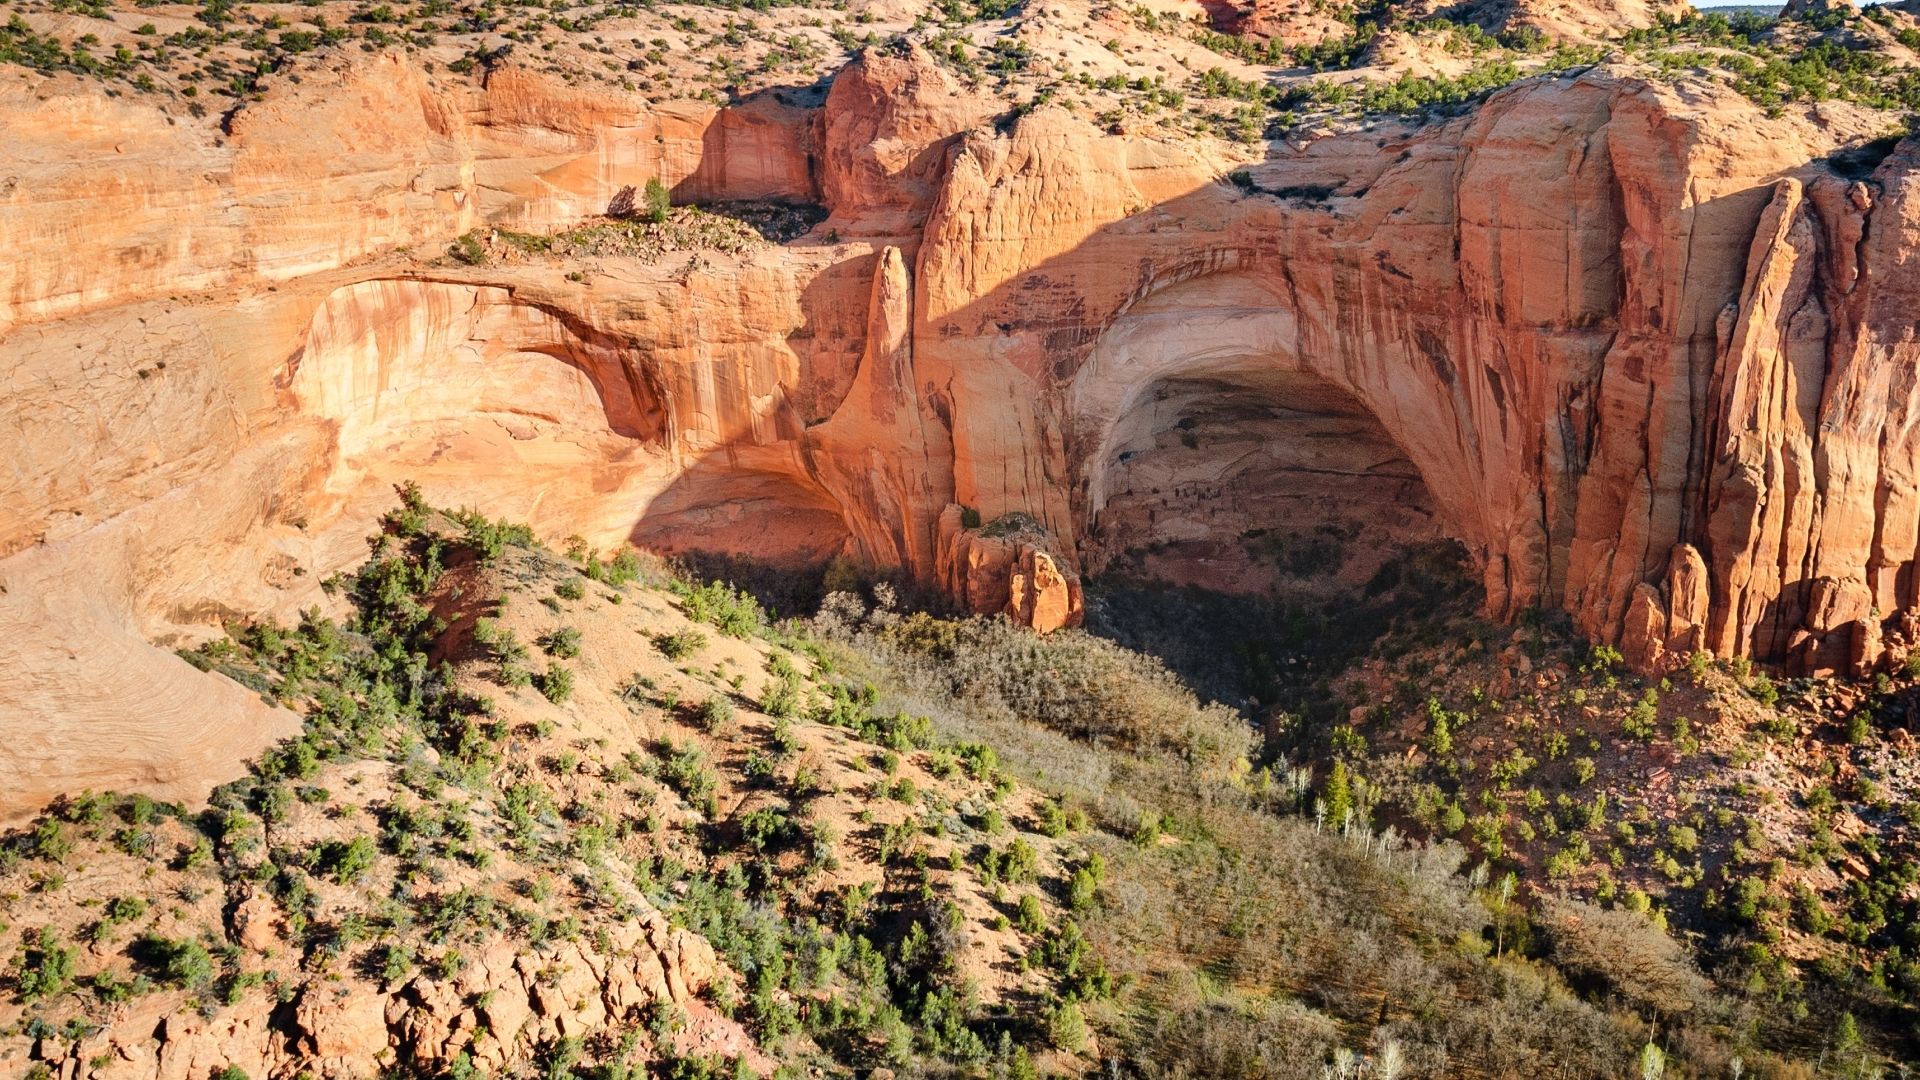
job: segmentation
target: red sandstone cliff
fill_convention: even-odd
[[[0,208],[18,257],[0,267],[0,405],[9,470],[0,477],[0,710],[33,738],[10,740],[8,810],[107,776],[180,792],[205,784],[208,761],[285,729],[264,708],[167,689],[175,660],[153,646],[232,614],[287,611],[316,598],[318,580],[354,559],[366,520],[400,478],[562,536],[809,562],[841,554],[906,571],[972,605],[1050,628],[1077,618],[1078,574],[1118,565],[1218,587],[1266,587],[1243,538],[1259,535],[1303,568],[1299,536],[1375,551],[1443,536],[1461,541],[1482,569],[1494,613],[1553,607],[1655,668],[1698,648],[1818,669],[1873,665],[1920,600],[1914,399],[1918,150],[1834,165],[1833,150],[1878,134],[1875,115],[1839,107],[1773,118],[1724,89],[1658,86],[1601,72],[1521,83],[1456,121],[1336,135],[1247,162],[1223,145],[1116,134],[1051,107],[1003,118],[924,55],[871,55],[837,79],[823,107],[649,105],[575,91],[508,66],[479,88],[438,86],[395,54],[339,63],[215,137],[73,86],[0,90],[0,110],[44,117],[14,152],[26,171]],[[477,224],[549,230],[597,213],[618,188],[660,173],[683,198],[822,200],[833,216],[798,241],[743,253],[459,267],[417,259]],[[99,755],[80,762],[66,749],[104,732]],[[1367,559],[1347,556],[1328,573],[1363,578]]]

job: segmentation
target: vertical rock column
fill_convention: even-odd
[[[832,419],[808,432],[805,445],[810,469],[836,498],[854,538],[856,556],[873,566],[905,568],[922,582],[930,580],[935,562],[936,524],[952,490],[952,452],[948,432],[916,383],[912,334],[913,283],[901,250],[888,246],[878,260],[871,295],[866,346],[851,389]]]

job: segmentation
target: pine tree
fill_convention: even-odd
[[[658,177],[648,179],[645,189],[645,198],[648,221],[658,224],[665,221],[671,208],[671,199],[668,190]]]

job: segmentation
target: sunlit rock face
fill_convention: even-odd
[[[0,698],[9,814],[90,783],[190,793],[293,723],[232,686],[218,689],[167,651],[231,618],[286,616],[323,599],[318,582],[354,562],[394,483],[418,481],[435,501],[528,521],[545,536],[815,566],[837,557],[902,572],[968,606],[1048,629],[1078,622],[1081,576],[1108,572],[1228,590],[1338,596],[1410,545],[1456,540],[1482,572],[1491,615],[1550,607],[1654,669],[1700,648],[1818,671],[1871,666],[1907,647],[1920,537],[1913,410],[1920,217],[1914,146],[1832,157],[1875,132],[1764,113],[1738,98],[1593,75],[1524,82],[1449,123],[1383,127],[1264,151],[1112,133],[1052,107],[1006,118],[919,53],[874,55],[840,73],[821,104],[654,105],[562,87],[507,66],[476,90],[429,85],[399,54],[341,61],[213,137],[75,87],[46,99],[1,89],[25,178],[0,203],[16,256],[0,266],[0,441]],[[769,200],[822,204],[830,216],[797,240],[740,251],[462,265],[436,256],[469,229],[560,230],[597,215],[620,188],[657,175],[684,201]]]

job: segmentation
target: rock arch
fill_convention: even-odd
[[[1182,272],[1163,279],[1112,320],[1068,388],[1077,486],[1075,502],[1082,565],[1095,575],[1110,570],[1228,591],[1264,591],[1285,579],[1288,589],[1330,595],[1362,584],[1404,547],[1460,534],[1435,501],[1407,432],[1394,430],[1398,403],[1379,399],[1393,388],[1355,384],[1338,355],[1311,355],[1301,347],[1301,326],[1274,280],[1231,259],[1217,272]]]

